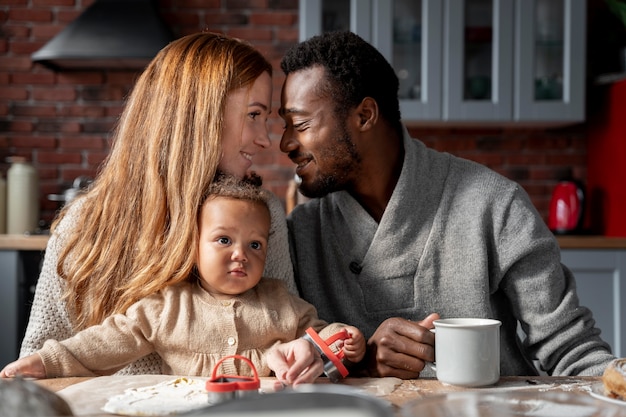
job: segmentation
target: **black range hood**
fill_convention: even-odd
[[[97,0],[61,32],[31,56],[32,60],[56,70],[73,70],[132,69],[143,69],[156,53],[174,39],[172,32],[164,23],[151,0]]]

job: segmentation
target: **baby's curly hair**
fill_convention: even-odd
[[[218,171],[208,189],[204,194],[202,200],[202,205],[208,198],[215,197],[226,197],[254,202],[258,202],[267,206],[267,196],[265,191],[261,188],[262,182],[262,178],[254,172],[249,173],[243,179]]]
[[[320,94],[330,97],[336,104],[335,111],[342,117],[347,117],[348,111],[358,105],[366,97],[372,97],[378,104],[382,117],[401,134],[402,130],[398,97],[399,81],[392,66],[376,48],[354,33],[345,31],[326,33],[313,37],[290,48],[284,56],[281,62],[281,68],[286,76],[290,73],[316,66],[322,66],[325,70],[328,82],[321,86]]]

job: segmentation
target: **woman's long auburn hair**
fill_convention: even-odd
[[[271,64],[248,43],[222,35],[209,33],[197,33],[172,42],[157,54],[136,82],[113,134],[112,149],[91,189],[74,203],[81,201],[80,215],[67,238],[57,265],[57,272],[67,282],[64,299],[76,330],[100,323],[109,315],[125,311],[134,302],[167,286],[187,279],[194,265],[198,239],[197,214],[203,195],[214,178],[222,153],[221,142],[226,101],[229,91],[250,86],[264,72],[272,73]],[[66,206],[55,220],[53,230],[69,211]]]

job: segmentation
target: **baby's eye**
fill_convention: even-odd
[[[262,248],[262,244],[260,242],[256,241],[250,243],[250,246],[252,249],[259,250]]]
[[[230,244],[231,240],[227,237],[219,237],[217,240],[218,243],[223,245],[227,245]]]

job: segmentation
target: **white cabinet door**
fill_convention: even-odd
[[[572,270],[576,279],[577,289],[581,304],[592,310],[597,327],[602,330],[601,337],[611,345],[614,355],[621,357],[626,354],[626,250],[586,249],[564,249],[562,253],[562,263]]]
[[[378,2],[375,0],[300,0],[299,5],[299,37],[301,41],[326,31],[341,30],[349,30],[360,35],[364,39],[371,43],[372,17],[372,1]]]
[[[445,3],[444,20],[444,54],[443,121],[507,121],[512,119],[513,29],[513,0],[447,0]]]
[[[522,121],[584,121],[585,114],[586,1],[582,0],[547,0],[521,1],[516,2],[516,26],[517,30],[515,50],[515,96],[514,119]]]
[[[404,120],[439,120],[442,116],[442,92],[443,82],[441,66],[443,45],[442,38],[442,0],[407,0],[403,1],[374,1],[372,43],[394,67],[400,83],[399,92],[401,114]]]

